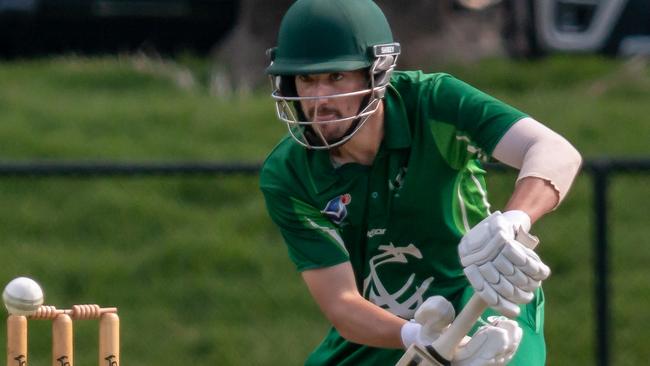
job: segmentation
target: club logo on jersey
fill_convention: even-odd
[[[347,206],[351,201],[351,194],[347,193],[336,197],[329,201],[325,207],[321,212],[328,217],[331,221],[337,225],[340,225],[347,215]]]
[[[416,276],[413,272],[408,278],[401,288],[391,293],[382,282],[379,273],[378,268],[389,263],[394,263],[408,265],[408,257],[412,257],[416,259],[423,259],[421,251],[415,245],[411,244],[405,247],[396,247],[391,243],[387,245],[378,246],[382,252],[372,257],[369,261],[369,275],[364,279],[363,288],[363,296],[376,305],[385,309],[397,316],[407,319],[413,318],[416,310],[424,301],[424,295],[433,281],[434,277],[428,277],[419,284],[413,282]]]

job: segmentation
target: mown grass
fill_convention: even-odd
[[[4,249],[0,277],[1,284],[18,275],[31,275],[43,283],[48,303],[62,306],[88,302],[120,306],[124,363],[132,365],[169,365],[183,363],[202,365],[298,365],[323,336],[327,325],[289,261],[282,240],[266,215],[255,177],[109,178],[0,178],[0,241]],[[277,122],[266,89],[246,98],[218,99],[210,95],[205,60],[186,59],[174,64],[124,56],[88,59],[75,57],[0,63],[0,159],[72,159],[260,161],[284,132],[284,126]],[[587,158],[602,155],[648,156],[650,69],[641,61],[628,62],[586,57],[556,57],[539,62],[519,63],[493,59],[473,66],[449,66],[444,69],[535,116],[570,139]],[[542,239],[541,253],[554,270],[545,287],[547,295],[546,328],[550,365],[594,365],[592,217],[590,176],[582,174],[563,206],[536,225],[536,232]],[[615,177],[610,184],[614,339],[612,343],[614,365],[643,364],[650,356],[641,336],[647,322],[644,306],[650,298],[646,265],[650,259],[646,236],[648,175]],[[96,331],[93,323],[80,323],[76,328],[77,364],[95,363]],[[47,324],[36,323],[30,334],[33,364],[47,364],[50,350]],[[493,175],[488,180],[495,209],[503,205],[515,176],[509,173]],[[196,76],[192,85],[180,83],[176,77],[184,72]]]

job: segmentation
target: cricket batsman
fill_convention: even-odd
[[[539,218],[555,209],[566,195],[581,165],[581,155],[562,137],[528,115],[447,74],[394,70],[401,50],[381,9],[371,0],[298,0],[289,8],[280,25],[277,46],[268,52],[271,60],[266,72],[270,74],[278,118],[287,124],[289,134],[273,149],[262,167],[260,184],[270,216],[278,227],[288,247],[288,253],[314,299],[333,327],[308,358],[305,365],[394,365],[410,345],[429,345],[444,333],[456,315],[476,292],[489,307],[454,352],[450,365],[544,365],[546,357],[544,337],[544,298],[541,285],[551,271],[521,238]],[[509,200],[500,211],[491,211],[481,162],[492,158],[520,170]]]

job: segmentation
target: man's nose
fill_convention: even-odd
[[[313,115],[316,115],[318,109],[323,107],[323,106],[328,104],[328,98],[325,97],[331,94],[331,90],[326,86],[321,83],[314,83],[313,87],[309,94],[313,99],[309,100],[306,105],[308,109],[313,110]]]
[[[327,100],[327,98],[323,98],[321,97],[326,97],[332,95],[332,90],[331,86],[327,83],[322,81],[319,81],[314,84],[313,96],[320,97],[322,98],[317,100],[319,101],[317,102],[321,103]]]

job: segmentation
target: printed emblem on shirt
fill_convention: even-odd
[[[409,258],[414,259],[422,259],[422,255],[419,249],[415,245],[411,244],[405,247],[397,247],[392,243],[387,245],[383,245],[378,248],[382,252],[372,257],[369,261],[369,275],[364,279],[363,288],[363,296],[376,305],[385,309],[397,316],[407,319],[411,319],[414,315],[416,310],[424,301],[424,295],[435,278],[429,277],[420,283],[414,283],[416,274],[412,273],[398,291],[390,292],[382,282],[379,267],[389,263],[400,264],[407,266],[409,265]]]
[[[321,212],[323,214],[329,218],[334,224],[339,225],[343,222],[347,215],[347,206],[351,201],[351,194],[347,193],[336,197],[330,200],[325,207]]]

